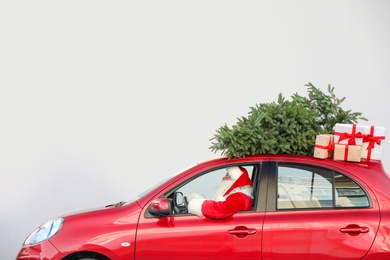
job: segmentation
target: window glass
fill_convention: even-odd
[[[198,193],[204,196],[205,198],[210,199],[212,198],[213,192],[217,186],[221,181],[223,177],[226,173],[226,169],[220,169],[208,173],[201,176],[193,180],[180,188],[178,191],[183,193],[186,197],[186,195],[190,195],[194,193]]]
[[[369,201],[367,196],[365,192],[354,182],[350,179],[343,175],[337,174],[335,177],[335,187],[337,196],[336,199],[336,207],[369,207]]]
[[[289,209],[322,208],[345,207],[365,207],[369,206],[369,201],[364,191],[353,181],[344,175],[337,173],[335,174],[331,171],[318,168],[312,168],[295,166],[282,166],[278,167],[278,181],[277,190],[278,194],[277,201],[277,209]]]
[[[197,178],[192,180],[181,187],[176,191],[181,192],[184,196],[193,194],[194,193],[198,193],[202,195],[208,199],[212,199],[215,190],[218,186],[222,180],[222,179],[226,174],[226,168],[221,168],[204,174]],[[252,175],[254,166],[243,166],[247,171],[249,175],[253,179]]]

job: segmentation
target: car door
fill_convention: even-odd
[[[262,254],[263,260],[290,259],[361,259],[368,251],[374,240],[378,227],[380,219],[378,207],[375,201],[371,200],[368,192],[369,188],[343,174],[326,169],[307,165],[275,163],[274,178],[270,178],[269,189],[269,197],[267,211],[264,221]]]
[[[221,220],[216,220],[191,214],[179,214],[160,217],[147,215],[147,206],[141,214],[137,230],[136,248],[135,259],[234,259],[261,259],[261,254],[262,224],[264,216],[264,211],[260,212],[256,210],[256,204],[252,210],[238,212],[234,216]],[[184,180],[179,186],[186,184],[185,186],[177,188],[180,192],[184,192],[191,187],[188,180]],[[208,178],[202,186],[203,190],[211,181]],[[211,174],[220,170],[216,169],[206,174]]]

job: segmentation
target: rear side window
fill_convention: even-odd
[[[336,172],[321,168],[310,167],[297,165],[279,165],[278,169],[277,188],[277,209],[305,209],[328,208],[346,208],[369,207],[369,200],[367,194],[356,182],[344,175]]]

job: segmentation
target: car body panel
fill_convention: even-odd
[[[124,206],[103,208],[82,212],[75,214],[64,216],[64,222],[59,235],[54,235],[51,239],[30,247],[24,246],[17,259],[23,259],[31,253],[26,252],[33,247],[35,251],[42,246],[48,247],[52,244],[53,250],[42,250],[37,254],[38,259],[62,259],[64,256],[83,251],[94,252],[104,255],[112,259],[133,259],[134,255],[135,239],[136,228],[140,210],[138,203],[134,202]]]
[[[78,252],[95,252],[112,259],[165,259],[176,257],[183,259],[213,259],[217,258],[232,259],[238,258],[271,260],[296,258],[303,259],[356,259],[375,260],[390,259],[390,180],[380,161],[352,163],[327,159],[320,159],[308,156],[282,155],[260,155],[234,159],[222,157],[199,163],[179,173],[145,193],[135,201],[100,209],[64,216],[64,222],[60,231],[49,239],[35,245],[23,245],[16,259],[47,259],[58,260]],[[183,184],[204,173],[234,165],[248,165],[259,165],[254,181],[254,201],[252,210],[239,212],[227,219],[215,220],[188,214],[161,216],[152,215],[148,209],[153,202],[166,196]],[[360,185],[369,198],[369,206],[362,208],[334,208],[277,210],[277,170],[280,163],[302,164],[311,167],[321,167],[343,174]]]
[[[58,251],[49,241],[45,241],[43,242],[35,245],[29,246],[22,246],[22,247],[17,257],[18,260],[37,260],[46,259],[55,260],[59,260],[66,256]]]
[[[320,259],[361,259],[369,250],[373,242],[378,229],[379,221],[379,211],[376,209],[366,209],[363,211],[360,209],[340,209],[336,210],[330,209],[328,210],[310,210],[290,211],[290,210],[267,213],[264,223],[263,240],[263,258],[271,260],[278,259],[312,259],[317,256]]]
[[[239,258],[248,259],[261,259],[261,234],[263,213],[247,213],[242,212],[232,217],[225,220],[216,220],[194,216],[185,217],[181,216],[163,217],[158,219],[146,218],[141,217],[137,235],[137,242],[136,259],[155,259],[157,255],[159,259],[170,259],[174,256],[180,259],[217,259],[221,257],[224,259],[235,259]]]
[[[50,240],[55,247],[59,249],[62,253],[67,255],[74,252],[76,247],[78,251],[88,251],[97,252],[106,256],[112,259],[132,259],[135,245],[135,237],[140,209],[138,203],[134,202],[126,206],[122,206],[81,213],[77,215],[72,215],[65,217],[63,227],[61,230],[63,236],[55,236]],[[63,239],[63,237],[67,237],[72,239]]]

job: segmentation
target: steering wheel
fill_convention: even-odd
[[[183,199],[183,203],[185,207],[187,210],[188,212],[188,201],[186,196],[184,196]]]
[[[175,214],[173,215],[180,214],[180,210],[177,204],[176,198],[175,200],[174,198],[172,205],[173,207],[172,211],[174,211],[171,213]]]
[[[177,213],[180,214],[185,214],[189,213],[188,210],[188,201],[186,196],[183,196],[182,201],[182,203],[180,203],[180,206],[175,206],[175,208],[177,208],[179,212]]]
[[[182,192],[176,192],[174,193],[173,202],[173,214],[179,214],[188,213],[188,201],[186,196],[183,196]]]
[[[173,203],[172,203],[173,208],[172,211],[173,209],[173,214],[179,214],[181,213],[180,208],[178,204],[178,194],[180,194],[179,192],[175,192],[173,195],[173,200],[172,198]]]

